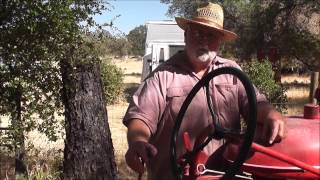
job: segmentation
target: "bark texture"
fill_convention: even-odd
[[[19,177],[27,177],[28,173],[25,161],[25,152],[26,154],[25,147],[25,138],[23,130],[22,108],[22,96],[23,92],[21,84],[19,84],[15,90],[15,96],[14,96],[16,112],[12,113],[12,122],[13,126],[17,129],[14,133],[14,137],[15,145],[14,144],[15,150],[15,175],[16,179]]]
[[[62,71],[62,76],[64,85],[63,94],[63,98],[65,106],[66,128],[66,137],[64,155],[64,179],[69,180],[69,179],[84,180],[98,179],[109,180],[116,179],[116,166],[114,156],[114,151],[107,116],[107,112],[100,74],[99,64],[94,64],[78,65],[77,67],[73,68],[64,64]]]

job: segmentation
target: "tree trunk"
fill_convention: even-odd
[[[318,87],[319,76],[319,72],[312,72],[311,79],[310,88],[309,99],[309,103],[315,104],[317,103],[315,97],[316,88]]]
[[[28,174],[27,169],[25,162],[25,145],[24,141],[25,141],[23,124],[22,121],[22,109],[21,105],[22,95],[22,87],[20,83],[15,90],[16,90],[14,98],[15,102],[15,109],[16,109],[14,113],[12,113],[12,124],[15,130],[13,133],[14,140],[15,158],[15,175],[16,179],[23,177],[27,177]]]
[[[116,166],[114,156],[114,151],[107,116],[107,112],[100,74],[99,64],[81,64],[76,67],[72,67],[67,63],[63,63],[62,69],[63,89],[63,98],[65,106],[66,128],[66,137],[64,155],[64,179],[88,180],[89,179],[104,179],[109,180],[116,179]]]

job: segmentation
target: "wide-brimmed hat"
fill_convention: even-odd
[[[223,40],[226,41],[230,41],[234,40],[239,36],[233,32],[224,29],[223,26],[224,16],[222,7],[220,5],[211,3],[209,2],[205,7],[199,8],[197,10],[197,15],[192,18],[193,19],[188,19],[180,17],[175,18],[178,25],[178,26],[184,30],[186,30],[187,25],[190,24],[196,24],[204,26],[215,31],[219,31],[220,32],[224,35]]]

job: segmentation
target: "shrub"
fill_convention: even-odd
[[[123,91],[124,91],[123,84],[124,74],[121,68],[119,68],[115,65],[105,62],[101,64],[101,73],[103,84],[104,91],[106,98],[107,105],[108,104],[113,104],[119,102],[123,99],[124,94]]]
[[[275,105],[276,109],[282,112],[286,111],[287,107],[286,103],[288,102],[286,94],[286,88],[276,83],[274,79],[274,73],[272,69],[272,64],[267,60],[260,62],[256,60],[253,60],[253,61],[243,64],[243,68],[244,72],[246,72],[249,77],[254,85],[265,94],[267,98],[271,103]]]

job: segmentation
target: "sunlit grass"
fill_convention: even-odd
[[[308,104],[309,92],[309,87],[307,86],[302,87],[298,87],[290,86],[286,94],[287,94],[288,99],[288,106],[287,115],[302,115],[303,113],[304,106],[307,102]]]
[[[309,102],[308,101],[309,93],[310,75],[308,74],[301,75],[297,74],[294,74],[290,75],[285,75],[281,77],[281,81],[288,89],[286,93],[286,94],[288,98],[288,106],[287,115],[291,116],[296,115],[302,115],[303,113],[304,105]]]
[[[298,74],[292,74],[288,75],[282,75],[281,78],[281,83],[293,83],[308,84],[310,83],[310,76],[307,74],[302,74],[304,75]]]

